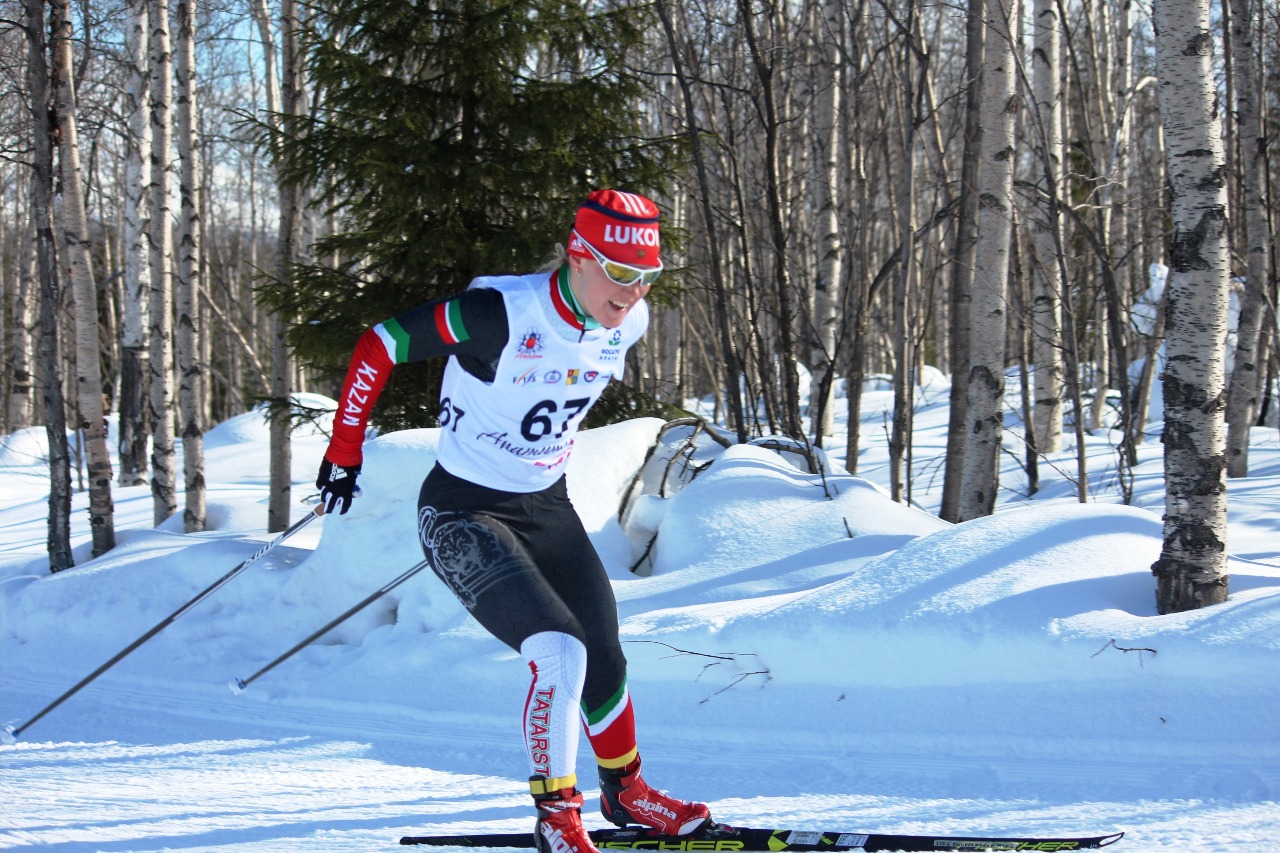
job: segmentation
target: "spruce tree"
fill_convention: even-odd
[[[600,4],[534,0],[339,0],[314,6],[304,32],[305,67],[319,97],[294,138],[273,139],[284,178],[312,188],[322,209],[336,213],[342,232],[316,242],[315,263],[298,265],[291,282],[268,281],[261,287],[270,305],[297,319],[289,340],[302,362],[340,376],[358,336],[367,327],[426,301],[462,290],[475,276],[530,272],[540,267],[567,236],[576,206],[592,188],[614,186],[648,194],[660,193],[678,153],[672,140],[651,137],[640,109],[643,81],[627,70],[626,57],[641,49],[650,11],[642,8],[601,8]],[[434,425],[441,361],[397,368],[373,419],[382,429]]]

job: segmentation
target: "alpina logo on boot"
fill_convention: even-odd
[[[551,853],[578,853],[577,848],[566,840],[562,831],[544,823],[542,826],[542,835],[546,839],[548,848]]]
[[[644,799],[636,799],[632,804],[634,808],[650,813],[656,813],[673,820],[677,818],[676,813],[665,807],[660,803],[651,801]]]

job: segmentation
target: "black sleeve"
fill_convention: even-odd
[[[405,334],[407,349],[404,361],[419,361],[437,357],[453,355],[466,370],[484,381],[492,381],[498,360],[509,336],[505,305],[501,293],[491,288],[474,288],[447,298],[426,303],[397,316],[394,321]]]

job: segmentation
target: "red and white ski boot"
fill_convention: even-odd
[[[582,824],[581,814],[584,798],[573,785],[557,790],[547,790],[548,780],[541,776],[532,776],[530,782],[537,812],[535,835],[538,853],[599,853]]]
[[[712,824],[709,809],[705,804],[688,802],[674,798],[649,786],[640,775],[640,758],[618,771],[600,768],[601,794],[601,811],[605,818],[620,827],[639,824],[668,835],[691,835]]]

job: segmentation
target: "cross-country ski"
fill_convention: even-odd
[[[905,851],[1042,851],[1056,853],[1104,848],[1118,842],[1124,832],[1098,836],[1058,837],[966,837],[949,834],[890,834],[732,827],[721,826],[710,832],[698,833],[696,837],[666,835],[638,828],[603,829],[589,831],[592,840],[600,850],[670,851],[681,853],[813,853],[820,851]],[[403,836],[399,844],[475,848],[535,848],[533,833],[487,834]]]

